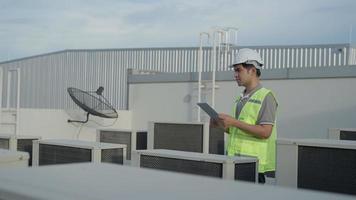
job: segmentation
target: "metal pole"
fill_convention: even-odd
[[[350,25],[349,36],[349,43],[351,46],[352,40],[352,33],[353,29],[352,31],[353,27],[354,26]]]
[[[202,82],[202,78],[203,60],[203,35],[207,35],[208,37],[208,42],[210,38],[210,36],[209,34],[205,32],[201,32],[200,35],[200,46],[199,51],[198,68],[198,102],[201,102],[201,94]],[[201,122],[201,109],[202,108],[198,107],[198,122]]]
[[[231,27],[223,28],[215,27],[213,31],[213,38],[214,43],[213,52],[213,57],[214,63],[213,61],[212,76],[212,107],[215,108],[215,99],[216,79],[216,73],[217,67],[219,67],[222,65],[221,60],[221,55],[220,57],[221,49],[221,43],[224,39],[225,37],[226,45],[228,45],[227,38],[227,32],[233,30],[237,31],[237,28]],[[216,54],[216,48],[218,48],[218,54]],[[215,57],[219,56],[218,57],[218,58]],[[215,38],[218,37],[217,39]],[[217,43],[218,41],[218,45]]]
[[[220,30],[218,30],[217,30],[215,35],[214,33],[215,38],[216,36],[218,37],[217,40],[218,43],[216,45],[216,39],[214,39],[215,43],[214,50],[214,56],[215,60],[212,71],[212,107],[215,108],[215,96],[216,78],[216,71],[218,66],[219,68],[221,59],[220,57],[221,49],[221,40],[222,36],[221,36],[224,32]],[[216,48],[218,48],[218,51],[216,55],[216,52]]]
[[[8,70],[7,75],[7,93],[6,98],[7,96],[6,101],[6,109],[10,109],[10,99],[11,91],[10,93],[11,88],[9,87],[11,87],[11,83],[12,75],[11,70]]]
[[[215,89],[214,91],[215,83],[215,78],[216,62],[216,50],[217,46],[216,37],[216,31],[214,31],[213,34],[213,50],[212,55],[213,53],[212,58],[213,59],[212,66],[212,106],[214,109],[215,105],[215,97],[214,99],[215,93]]]
[[[16,121],[16,128],[15,135],[18,135],[19,134],[20,120],[20,91],[21,77],[20,68],[18,68],[16,69],[17,75],[17,100]]]

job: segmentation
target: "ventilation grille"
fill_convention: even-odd
[[[100,152],[102,152],[101,159],[102,162],[111,163],[119,164],[123,164],[123,148],[119,148],[115,149],[104,149]]]
[[[356,150],[332,148],[311,147],[303,146],[299,146],[298,153],[298,187],[301,188],[313,189],[318,190],[334,192],[350,194],[356,194]]]
[[[37,140],[35,139],[18,139],[17,142],[17,150],[20,151],[28,152],[30,156],[29,159],[29,166],[32,166],[32,152],[33,140]]]
[[[256,163],[237,163],[239,164],[235,164],[235,177],[234,175],[235,180],[247,181],[254,182],[256,181]]]
[[[143,150],[147,149],[147,132],[143,131],[141,132],[137,132],[136,135],[136,149],[139,150]]]
[[[131,132],[119,131],[100,131],[100,142],[112,143],[119,144],[123,144],[127,145],[126,159],[129,160],[131,160],[131,138],[132,134]]]
[[[203,125],[199,124],[183,124],[161,123],[154,123],[154,149],[164,149],[177,150],[193,152],[198,152],[203,153]]]
[[[5,149],[9,149],[9,139],[5,139],[1,138],[0,141],[0,148]]]
[[[224,155],[224,130],[223,130],[220,128],[210,128],[209,139],[209,153],[211,154],[215,154]]]
[[[140,166],[145,168],[149,168],[179,172],[191,174],[208,176],[215,177],[222,177],[222,164],[218,163],[207,162],[199,161],[186,160],[182,159],[168,158],[153,156],[141,155],[140,158]]]
[[[340,140],[356,140],[356,131],[347,131],[344,130],[340,131]]]
[[[46,165],[59,164],[74,163],[87,162],[91,162],[91,151],[90,149],[86,149],[73,147],[59,146],[55,145],[39,144],[39,165]]]

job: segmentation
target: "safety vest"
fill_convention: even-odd
[[[258,138],[242,130],[235,127],[229,127],[229,138],[228,147],[227,151],[229,156],[242,155],[253,156],[258,158],[259,165],[258,168],[259,173],[263,173],[269,171],[275,171],[275,164],[276,134],[276,123],[275,123],[271,134],[269,138],[265,139]],[[267,94],[271,92],[271,91],[265,88],[261,88],[254,93],[249,99],[243,107],[239,116],[237,119],[248,124],[256,125],[258,116],[262,105],[262,103]],[[233,112],[235,116],[237,103],[234,107]],[[241,97],[236,100],[239,101]]]

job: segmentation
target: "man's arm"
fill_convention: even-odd
[[[246,132],[248,132],[252,134],[254,136],[263,139],[268,139],[272,132],[273,126],[272,124],[267,124],[251,125],[244,122],[238,120],[234,118],[229,115],[225,114],[221,113],[223,114],[219,114],[219,117],[221,121],[224,125],[225,130],[226,129],[230,127],[235,127],[240,129]]]

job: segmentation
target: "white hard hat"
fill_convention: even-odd
[[[247,48],[243,48],[238,51],[231,66],[229,67],[234,67],[234,65],[245,63],[246,64],[253,64],[257,69],[261,69],[264,63],[263,62],[261,58],[259,53],[255,50]]]

